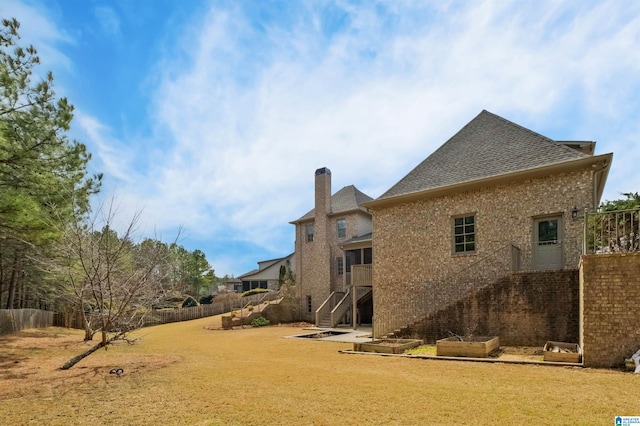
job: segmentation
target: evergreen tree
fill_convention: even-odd
[[[34,69],[40,63],[34,46],[22,47],[17,45],[19,24],[16,19],[3,19],[0,31],[0,303],[7,308],[17,308],[40,303],[49,291],[38,287],[45,281],[30,279],[38,275],[40,257],[47,256],[50,243],[61,237],[50,224],[59,215],[81,214],[89,209],[89,196],[99,191],[101,175],[88,177],[86,168],[90,155],[83,144],[68,139],[67,135],[73,115],[73,106],[64,98],[56,99],[53,87],[53,76],[49,71],[44,79],[33,82]]]

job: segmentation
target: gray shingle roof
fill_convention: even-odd
[[[552,140],[487,111],[483,111],[391,188],[378,198],[378,200],[430,189],[442,187],[564,162],[584,158],[590,156],[570,147]]]
[[[331,196],[331,203],[332,209],[331,214],[335,214],[342,213],[359,209],[366,211],[363,207],[359,207],[363,203],[373,200],[373,198],[362,192],[353,185],[349,185],[344,187],[340,190]],[[294,222],[306,220],[314,218],[314,208],[300,218]]]
[[[296,253],[292,253],[287,256],[275,259],[263,261],[258,261],[259,267],[243,274],[238,277],[239,279],[243,279],[261,272],[263,272],[278,263],[291,257]]]
[[[342,243],[344,245],[352,244],[353,243],[372,240],[372,233],[368,233],[363,235],[354,237]]]

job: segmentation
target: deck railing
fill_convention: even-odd
[[[359,265],[351,265],[351,285],[356,286],[368,286],[372,285],[372,264],[361,264]]]
[[[625,210],[602,212],[587,213],[586,216],[584,234],[584,254],[599,254],[614,253],[635,252],[640,251],[640,209]]]

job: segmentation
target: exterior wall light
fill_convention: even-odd
[[[577,207],[578,206],[573,206],[573,208],[571,210],[571,218],[575,220],[578,216],[579,211]]]

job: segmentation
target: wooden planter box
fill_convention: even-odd
[[[628,371],[635,371],[635,363],[632,358],[628,358],[626,359],[625,360],[625,369]]]
[[[384,339],[382,340],[376,340],[368,342],[358,343],[354,343],[354,351],[363,352],[387,353],[390,354],[402,354],[405,350],[414,348],[422,345],[424,341],[415,339]]]
[[[544,361],[577,363],[581,362],[581,350],[579,344],[571,343],[548,341],[544,347]]]
[[[437,356],[468,357],[484,358],[486,357],[500,346],[499,337],[487,337],[480,336],[476,337],[469,337],[465,338],[461,341],[459,337],[452,337],[441,339],[436,341],[436,352]]]

